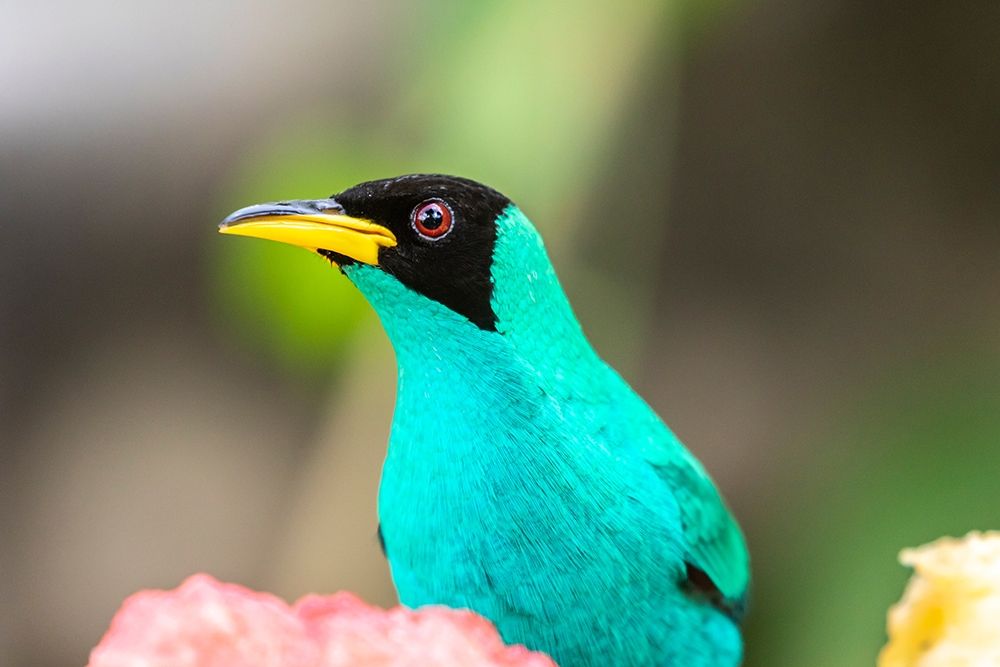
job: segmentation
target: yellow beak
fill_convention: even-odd
[[[395,235],[387,228],[367,220],[344,215],[342,208],[332,200],[301,200],[255,205],[243,208],[229,215],[219,226],[219,233],[262,238],[295,245],[311,250],[328,250],[367,264],[377,265],[380,248],[396,246],[397,242]]]

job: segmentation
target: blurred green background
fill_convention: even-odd
[[[196,570],[293,597],[347,587],[382,605],[395,602],[375,536],[375,490],[392,408],[395,376],[391,350],[368,306],[325,261],[294,248],[215,235],[215,222],[239,205],[282,198],[325,196],[361,180],[415,171],[453,172],[485,181],[515,199],[540,228],[575,307],[596,348],[632,382],[708,466],[746,530],[754,560],[754,599],[747,627],[747,665],[871,665],[884,637],[884,615],[907,576],[894,560],[899,548],[976,528],[1000,528],[1000,62],[1000,3],[821,0],[577,2],[234,2],[9,2],[0,4],[0,542],[0,664],[50,666],[84,663],[123,597],[142,587],[171,587]]]

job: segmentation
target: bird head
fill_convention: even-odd
[[[498,319],[494,288],[503,269],[527,279],[552,270],[536,231],[507,197],[486,186],[467,179],[449,176],[419,174],[362,183],[325,199],[276,202],[245,207],[231,214],[220,224],[221,233],[263,238],[296,245],[317,252],[338,266],[374,303],[379,286],[403,287],[426,300],[441,305],[485,331],[497,331]],[[506,219],[509,236],[521,237],[514,244],[518,252],[498,252],[498,237]],[[534,258],[522,251],[535,248]]]

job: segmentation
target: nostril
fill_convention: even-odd
[[[340,213],[345,212],[342,206],[334,200],[320,200],[313,203],[315,208],[320,211],[332,211]]]

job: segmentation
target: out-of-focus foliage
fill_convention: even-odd
[[[291,246],[234,239],[235,243],[211,243],[209,263],[213,276],[220,321],[232,339],[244,342],[248,354],[262,353],[272,357],[289,370],[313,378],[327,377],[330,368],[343,358],[345,345],[363,317],[372,316],[362,297],[326,260]],[[386,163],[370,150],[355,149],[349,136],[339,137],[318,119],[298,118],[292,127],[283,128],[246,151],[219,208],[227,212],[248,204],[287,199],[313,199],[329,195],[334,187],[360,175],[380,173]]]
[[[809,664],[818,667],[869,664],[884,639],[884,612],[898,596],[907,573],[889,566],[902,545],[926,542],[940,535],[960,535],[972,530],[1000,525],[1000,511],[995,501],[1000,467],[1000,359],[996,351],[978,342],[967,343],[964,350],[935,350],[917,360],[918,366],[895,369],[890,378],[850,402],[850,409],[835,412],[836,422],[816,446],[820,454],[814,459],[793,458],[791,465],[803,466],[786,490],[787,502],[799,507],[782,522],[770,525],[755,545],[755,569],[768,580],[751,623],[763,632],[754,648],[755,664],[767,664],[766,655],[777,664]],[[777,619],[796,618],[794,633]]]
[[[598,160],[638,82],[635,75],[654,48],[654,39],[669,23],[668,3],[646,0],[618,5],[586,1],[567,13],[558,2],[471,2],[451,12],[435,1],[417,8],[414,23],[431,25],[448,39],[424,39],[408,33],[399,45],[400,77],[383,94],[380,115],[354,100],[342,100],[334,118],[294,116],[265,142],[244,154],[221,210],[269,200],[321,197],[364,180],[417,172],[453,173],[482,180],[528,204],[555,245],[577,228],[574,206],[597,173]],[[236,337],[250,341],[294,372],[323,373],[342,356],[342,345],[362,315],[360,300],[344,280],[322,276],[322,262],[308,262],[298,250],[253,241],[219,245],[214,238],[212,264],[221,308]],[[407,50],[418,45],[422,58],[410,59]]]

